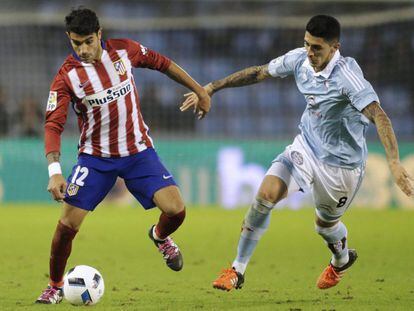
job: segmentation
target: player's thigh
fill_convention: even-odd
[[[320,165],[320,169],[314,179],[314,183],[312,187],[317,217],[324,221],[331,222],[339,218],[343,215],[350,205],[358,190],[363,178],[363,168],[347,169],[324,165]]]
[[[88,213],[90,211],[83,209],[82,209],[64,202],[63,204],[62,213],[60,218],[60,222],[69,227],[75,230],[79,230],[80,227],[84,219]]]
[[[174,215],[184,210],[184,202],[178,187],[173,185],[162,188],[155,192],[153,200],[157,207],[165,213],[170,216]]]
[[[77,164],[73,167],[71,175],[68,178],[68,184],[65,195],[64,201],[69,205],[92,212],[98,204],[103,200],[115,183],[117,176],[117,172],[115,168],[116,164],[112,160],[86,155],[80,155]]]
[[[141,204],[145,209],[149,209],[159,205],[154,199],[156,193],[161,191],[161,198],[170,197],[171,201],[169,205],[168,202],[164,203],[164,200],[159,199],[163,209],[168,210],[168,209],[175,210],[175,206],[179,203],[181,204],[182,200],[173,176],[162,163],[154,149],[150,148],[130,158],[128,165],[121,172],[120,176],[124,179],[126,186],[129,191]]]
[[[266,200],[270,202],[276,203],[287,196],[289,193],[299,191],[300,189],[299,185],[296,182],[291,172],[288,168],[286,164],[276,160],[272,164],[268,170],[264,179],[259,189],[258,194],[259,197]]]
[[[294,140],[292,144],[287,146],[283,152],[274,159],[271,166],[266,174],[267,175],[273,175],[279,177],[285,184],[287,188],[287,194],[299,191],[304,191],[304,189],[308,189],[312,182],[314,169],[313,169],[311,156],[307,148],[305,148],[303,140],[299,134]]]

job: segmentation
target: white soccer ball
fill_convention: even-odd
[[[64,285],[63,289],[64,295],[67,301],[74,305],[94,305],[100,300],[104,293],[104,281],[102,276],[99,271],[92,267],[84,265],[79,265],[71,269],[65,274],[64,279]]]

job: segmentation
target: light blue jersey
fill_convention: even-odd
[[[316,73],[310,65],[305,48],[298,48],[270,62],[268,68],[270,74],[275,77],[285,77],[289,75],[294,75],[298,89],[304,96],[307,104],[299,126],[304,139],[319,160],[330,165],[346,168],[355,168],[365,163],[367,152],[365,136],[369,121],[361,112],[365,107],[374,101],[379,102],[378,97],[371,85],[364,77],[360,67],[354,59],[349,57],[342,57],[338,50],[323,71]]]

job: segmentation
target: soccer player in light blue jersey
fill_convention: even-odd
[[[379,137],[384,147],[390,170],[396,183],[407,196],[412,196],[414,192],[410,177],[400,162],[397,141],[390,120],[380,106],[378,97],[372,86],[364,77],[361,69],[353,58],[340,56],[340,24],[334,17],[323,15],[318,15],[311,18],[307,25],[304,40],[304,47],[295,49],[273,60],[268,64],[246,68],[220,80],[209,83],[205,88],[210,95],[224,88],[237,87],[257,83],[272,77],[283,78],[293,74],[299,91],[305,96],[306,106],[299,125],[300,133],[288,147],[274,161],[266,174],[255,199],[244,219],[236,257],[230,269],[224,269],[220,276],[212,283],[215,288],[226,290],[241,288],[244,282],[244,275],[247,265],[260,238],[269,226],[271,210],[282,199],[292,192],[308,189],[312,191],[316,211],[315,230],[324,239],[332,254],[330,264],[324,270],[317,281],[317,288],[326,289],[338,284],[345,271],[357,260],[357,250],[348,248],[346,226],[340,220],[358,191],[363,177],[367,153],[365,134],[370,121],[376,126]],[[195,106],[198,100],[196,94],[189,94],[181,107],[183,111]]]

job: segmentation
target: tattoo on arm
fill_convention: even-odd
[[[60,157],[60,153],[58,152],[51,152],[46,155],[46,157],[49,165],[50,164],[54,162],[59,162]]]
[[[399,161],[399,157],[398,144],[391,122],[389,118],[377,102],[373,102],[363,109],[362,113],[370,120],[375,124],[377,129],[378,135],[385,150],[388,161]]]
[[[213,92],[217,92],[219,90],[224,88],[239,87],[243,86],[257,83],[271,76],[270,75],[267,69],[268,65],[266,65],[250,67],[232,74],[220,80],[213,81],[212,83]]]

